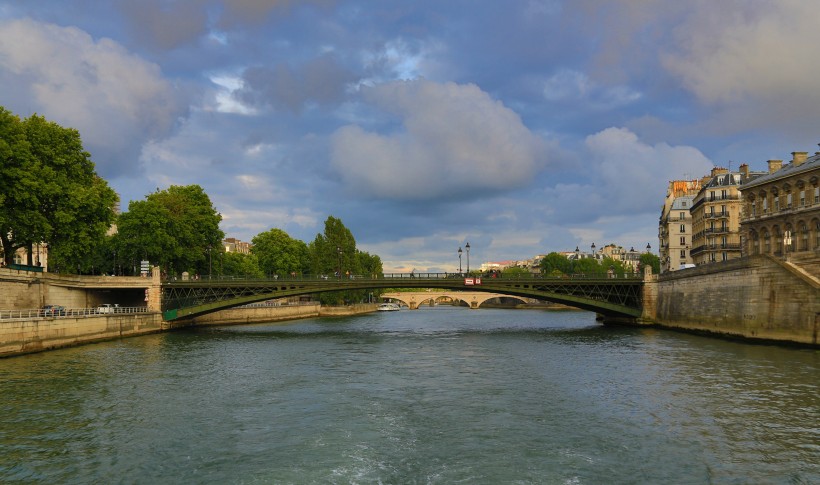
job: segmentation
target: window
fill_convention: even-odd
[[[721,199],[723,200],[727,199],[727,192],[725,189],[721,191]]]
[[[680,252],[680,258],[685,259],[686,257],[686,251],[685,249],[681,249]]]
[[[790,209],[791,207],[792,209],[792,195],[793,194],[789,193],[787,195],[787,203],[786,207]]]
[[[682,201],[682,207],[687,207],[687,203],[686,201]]]
[[[768,213],[768,198],[764,198],[763,201],[763,212],[764,214]]]
[[[686,238],[685,236],[681,236],[680,239],[680,244],[682,245],[686,245]]]
[[[780,209],[780,207],[779,196],[775,196],[774,199],[774,211],[779,211]]]
[[[685,220],[685,214],[687,213],[683,212],[680,212],[679,215],[679,220]]]
[[[753,202],[751,205],[751,217],[755,217],[756,215],[756,203]]]
[[[727,261],[728,259],[728,254],[726,252],[722,252],[722,261]]]
[[[801,190],[799,194],[800,202],[800,208],[805,207],[805,190]]]
[[[680,231],[681,233],[685,233],[686,231],[686,226],[685,224],[681,224],[680,227]]]
[[[814,192],[814,204],[816,204],[820,203],[820,187],[815,187]]]
[[[721,215],[726,215],[727,213],[726,205],[721,205]]]
[[[710,201],[714,201],[715,199],[715,193],[716,192],[712,191],[710,193]]]

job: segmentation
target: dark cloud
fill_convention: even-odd
[[[244,86],[234,94],[237,98],[248,105],[266,108],[285,109],[298,113],[307,105],[313,103],[324,106],[338,103],[344,99],[348,85],[358,79],[356,75],[338,63],[332,55],[323,55],[295,68],[287,64],[278,64],[271,68],[263,67],[253,67],[246,69],[243,75]]]

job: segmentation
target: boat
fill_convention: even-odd
[[[400,308],[398,304],[394,303],[383,303],[378,306],[377,310],[380,311],[396,311],[400,310]]]

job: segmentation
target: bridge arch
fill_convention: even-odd
[[[511,297],[532,298],[559,303],[598,313],[609,319],[636,319],[642,317],[643,305],[643,280],[639,277],[612,278],[596,277],[555,278],[537,275],[517,278],[485,278],[482,285],[479,278],[463,278],[457,274],[386,274],[371,278],[327,279],[316,277],[299,277],[288,279],[209,280],[209,279],[162,282],[162,311],[166,321],[181,319],[264,300],[334,291],[408,288],[437,289],[443,291],[466,291],[496,294]]]
[[[474,291],[467,292],[463,291],[437,291],[433,290],[422,292],[399,292],[385,293],[381,295],[381,299],[390,299],[398,301],[402,303],[411,309],[416,309],[430,302],[435,302],[443,298],[448,298],[454,301],[463,301],[472,309],[477,309],[484,303],[489,300],[497,298],[513,298],[528,304],[528,300],[524,297],[513,295]]]

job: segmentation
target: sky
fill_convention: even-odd
[[[381,256],[386,271],[453,271],[458,268],[458,249],[469,243],[471,269],[486,261],[521,260],[550,252],[610,244],[656,252],[660,211],[669,181],[703,177],[715,166],[766,171],[766,159],[791,160],[791,151],[815,152],[820,141],[820,11],[816,0],[417,0],[412,2],[393,0],[0,0],[0,105],[24,118],[36,113],[79,132],[99,174],[120,194],[123,212],[131,202],[173,185],[200,184],[222,216],[225,235],[249,242],[255,235],[276,227],[308,243],[323,231],[327,216],[339,218],[353,233],[359,249]]]

